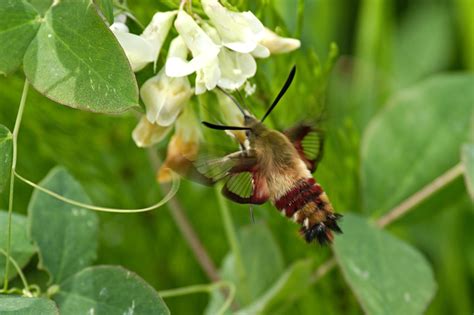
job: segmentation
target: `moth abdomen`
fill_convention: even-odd
[[[332,231],[338,233],[342,232],[336,221],[343,216],[342,215],[334,213],[330,202],[321,186],[312,178],[305,178],[297,181],[293,187],[282,196],[277,199],[274,203],[278,210],[279,210],[289,218],[291,218],[297,223],[302,225],[300,231],[307,242],[317,239],[320,244],[330,243],[333,238]]]

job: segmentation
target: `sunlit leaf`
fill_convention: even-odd
[[[0,124],[0,193],[5,189],[8,184],[8,180],[10,177],[10,172],[12,164],[12,151],[13,147],[12,136],[11,132],[4,126]]]
[[[368,213],[382,214],[436,178],[459,162],[459,149],[461,145],[467,139],[470,118],[474,96],[474,75],[455,74],[435,77],[409,89],[403,91],[392,98],[384,110],[379,113],[372,121],[364,134],[362,148],[362,193],[364,204],[364,210]]]
[[[24,297],[8,295],[0,295],[0,314],[19,315],[59,315],[59,313],[55,303],[51,300],[44,298],[38,298]]]
[[[385,232],[374,227],[361,217],[348,213],[341,224],[344,231],[344,235],[337,237],[334,246],[335,255],[346,279],[367,314],[422,314],[433,297],[436,289],[436,285],[431,267],[426,260],[416,249]]]
[[[465,144],[462,148],[462,160],[465,170],[464,174],[465,178],[466,186],[471,197],[474,201],[474,144]]]
[[[61,104],[84,110],[106,113],[118,113],[138,105],[138,90],[133,73],[122,49],[112,33],[98,15],[94,6],[87,0],[63,0],[51,7],[46,14],[37,35],[29,47],[24,58],[24,70],[28,79],[35,88],[49,98]]]
[[[66,203],[35,189],[29,205],[30,234],[39,248],[40,268],[49,271],[52,283],[58,283],[91,264],[96,257],[98,225],[98,218],[96,213]],[[72,178],[65,169],[58,167],[51,171],[39,185],[71,199],[90,204],[90,200],[79,183]]]
[[[11,238],[11,248],[10,255],[18,264],[22,268],[27,264],[35,252],[35,248],[27,235],[27,219],[24,215],[13,213],[12,215]],[[0,249],[6,252],[8,235],[7,236],[8,226],[8,212],[6,211],[0,210]],[[5,271],[5,267],[6,257],[0,253],[0,279],[3,279]],[[9,278],[12,278],[17,275],[17,271],[10,262],[9,269]]]
[[[238,311],[238,314],[272,314],[289,305],[307,292],[306,289],[309,288],[311,275],[314,270],[314,264],[309,260],[302,260],[296,262],[290,266],[270,288],[258,299],[246,308]]]
[[[137,275],[121,267],[109,266],[99,266],[87,268],[68,279],[62,284],[59,292],[54,298],[58,304],[62,314],[170,314],[166,305],[155,290]]]
[[[23,55],[34,37],[39,26],[39,14],[26,0],[1,0],[0,5],[0,73],[7,74],[15,70],[20,66],[23,59]]]
[[[47,10],[49,9],[53,2],[53,0],[26,0],[42,15],[44,15]]]

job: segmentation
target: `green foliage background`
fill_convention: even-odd
[[[327,132],[325,156],[315,175],[326,190],[338,212],[353,212],[376,218],[441,174],[460,160],[460,144],[472,139],[472,109],[474,104],[472,71],[474,67],[474,6],[470,0],[380,1],[309,0],[305,1],[262,1],[228,1],[241,10],[250,9],[269,27],[280,27],[281,34],[303,39],[300,51],[259,61],[256,79],[255,113],[262,114],[265,100],[275,95],[293,63],[298,66],[298,74],[292,87],[271,117],[271,124],[278,128],[285,128],[307,116],[317,116],[322,100],[323,81],[315,81],[318,60],[314,56],[314,51],[322,62],[326,61],[331,41],[338,44],[340,57],[330,77],[323,124]],[[120,208],[137,208],[150,205],[163,195],[155,182],[155,172],[146,150],[138,149],[130,137],[137,120],[136,112],[115,116],[100,115],[59,106],[31,88],[24,115],[19,140],[18,172],[39,183],[55,165],[63,165],[82,185],[94,204]],[[418,249],[433,267],[437,290],[426,314],[470,314],[474,308],[474,243],[471,236],[474,220],[472,203],[466,191],[463,178],[459,177],[388,228],[391,233]],[[100,214],[98,264],[121,265],[135,272],[158,290],[209,282],[177,228],[168,209],[164,208],[141,214]],[[279,274],[298,260],[310,259],[315,268],[331,256],[331,249],[306,244],[297,236],[296,227],[267,205],[255,208],[256,226],[251,226],[247,206],[229,204],[235,224],[244,230],[258,228],[265,236],[275,240],[278,247],[274,252],[263,244],[253,244],[267,250],[257,265],[276,264]],[[219,266],[229,251],[215,190],[183,181],[177,197],[213,261]],[[341,271],[331,272],[314,285],[301,287],[304,293],[280,311],[285,314],[360,314],[362,308],[345,282]],[[23,84],[23,74],[18,73],[0,79],[0,122],[12,130]],[[165,300],[174,314],[192,314],[204,312],[209,300],[205,293]],[[147,24],[155,11],[170,7],[151,0],[129,2],[130,9],[143,24]],[[33,189],[18,182],[15,193],[15,212],[25,213]],[[36,260],[27,266],[27,277],[44,281],[46,274],[35,269]],[[249,290],[257,295],[264,281],[273,282],[278,275],[263,276]],[[407,107],[394,113],[393,106],[414,95]],[[415,145],[424,141],[439,150],[426,151]],[[388,191],[377,190],[384,181],[393,183]],[[385,134],[383,127],[394,124],[395,134]],[[7,209],[7,195],[2,193],[0,209]],[[163,158],[166,145],[161,143],[156,151]],[[138,75],[138,81],[145,79],[150,67]],[[380,142],[377,147],[369,147],[373,138]],[[427,133],[420,141],[416,136]],[[418,162],[419,168],[411,167]]]

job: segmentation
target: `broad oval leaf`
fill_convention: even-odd
[[[32,5],[24,0],[1,0],[0,5],[0,73],[7,74],[14,71],[20,66],[28,46],[33,39],[40,24],[39,15]]]
[[[274,314],[291,304],[307,292],[306,289],[310,286],[311,274],[313,273],[314,265],[311,260],[301,260],[292,264],[268,290],[263,295],[250,305],[239,311],[236,313],[241,315],[250,314]]]
[[[423,256],[414,248],[384,231],[376,228],[370,224],[365,219],[353,214],[347,214],[341,224],[344,231],[344,235],[335,239],[334,250],[337,260],[347,281],[367,314],[414,314],[422,314],[433,297],[436,290],[436,285],[431,267]]]
[[[8,181],[10,177],[10,173],[12,164],[12,154],[13,146],[12,135],[10,131],[4,126],[0,124],[0,194],[5,189],[8,184]]]
[[[462,148],[462,154],[461,154],[464,167],[464,173],[466,185],[467,189],[472,200],[474,200],[474,144],[468,143],[470,144],[464,144]]]
[[[90,0],[63,0],[51,7],[46,14],[37,35],[30,45],[24,57],[24,70],[28,79],[35,88],[49,98],[61,104],[84,110],[105,113],[118,113],[138,105],[138,90],[134,75],[123,51],[115,37],[98,15],[95,7]]]
[[[59,293],[53,297],[58,304],[62,314],[170,314],[166,305],[155,290],[141,278],[135,274],[121,267],[111,266],[95,266],[83,270],[61,284]]]
[[[403,91],[391,99],[388,104],[371,122],[364,135],[362,145],[362,193],[364,204],[364,210],[368,213],[382,214],[454,166],[459,162],[459,148],[466,139],[468,134],[470,116],[473,110],[474,88],[474,75],[462,74],[439,76],[426,81],[414,87]]]
[[[29,261],[34,254],[36,250],[28,236],[27,229],[27,219],[24,215],[13,213],[12,218],[11,250],[10,255],[18,264],[20,268],[23,268]],[[0,210],[0,249],[6,252],[7,244],[8,218],[8,212],[6,211]],[[0,279],[4,279],[6,256],[0,253]],[[17,271],[11,263],[9,266],[9,279],[10,279],[17,275]]]
[[[98,215],[94,212],[68,204],[35,189],[28,208],[31,237],[38,246],[40,262],[40,268],[46,270],[50,275],[50,282],[59,283],[85,267],[89,266],[96,257],[98,242]],[[63,168],[58,167],[53,169],[39,185],[55,192],[65,197],[85,203],[90,204],[90,199],[77,181]]]
[[[0,295],[0,314],[19,315],[59,315],[58,309],[53,301],[45,298],[36,298],[26,297],[7,295]]]
[[[239,230],[239,242],[241,246],[241,252],[243,263],[245,270],[245,278],[240,278],[233,254],[228,254],[224,260],[220,272],[222,279],[234,283],[236,287],[236,300],[239,305],[244,306],[249,305],[263,295],[278,279],[284,271],[284,266],[281,251],[267,227],[261,224],[254,224],[251,226],[247,226]],[[211,298],[204,314],[215,314],[225,301],[221,293],[217,290],[211,293]],[[268,262],[270,257],[271,263]]]

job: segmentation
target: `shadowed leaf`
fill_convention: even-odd
[[[32,238],[38,246],[40,261],[40,268],[50,272],[50,282],[59,283],[85,267],[89,266],[96,257],[98,225],[97,213],[65,203],[35,189],[28,208],[30,224],[30,233]],[[71,199],[90,204],[90,200],[79,183],[72,178],[65,169],[59,167],[52,170],[39,185]]]

